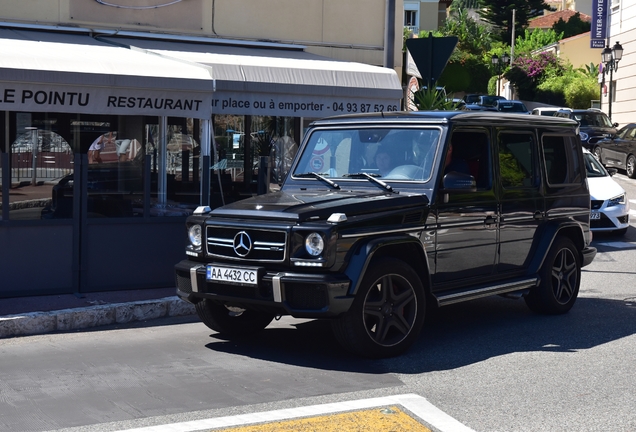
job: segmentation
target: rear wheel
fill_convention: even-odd
[[[578,295],[580,283],[581,269],[579,254],[574,244],[568,237],[557,237],[546,258],[540,271],[540,284],[532,289],[525,298],[526,303],[530,309],[536,312],[550,314],[560,314],[568,312],[574,304]]]
[[[231,337],[242,337],[251,335],[264,329],[273,320],[274,315],[258,311],[250,310],[229,306],[206,299],[203,299],[195,305],[196,312],[203,323],[211,329],[223,335]]]
[[[355,299],[349,311],[342,317],[332,322],[334,334],[344,348],[356,354],[372,358],[382,358],[395,356],[401,354],[411,346],[418,336],[424,321],[426,306],[424,291],[420,279],[413,269],[401,260],[390,258],[385,258],[372,263],[362,281]]]
[[[628,176],[629,177],[633,179],[636,178],[636,157],[633,155],[629,155],[626,162],[626,172]]]

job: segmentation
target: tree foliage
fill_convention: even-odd
[[[530,19],[541,14],[545,10],[550,10],[550,6],[546,4],[544,0],[480,0],[481,8],[477,11],[482,19],[493,26],[497,31],[498,38],[503,41],[511,41],[513,24],[512,21],[512,11],[515,10],[515,27],[516,31],[521,31],[526,28]]]
[[[533,30],[529,29],[525,29],[524,33],[516,38],[515,43],[515,53],[520,56],[523,55],[529,55],[534,51],[538,49],[555,43],[563,38],[563,34],[558,32],[553,29],[546,30],[536,29]]]
[[[577,109],[586,109],[591,107],[591,100],[597,100],[600,96],[600,89],[595,77],[581,71],[570,68],[562,74],[549,77],[537,86],[537,94],[535,100],[556,105],[562,105]]]
[[[553,24],[552,29],[557,33],[563,33],[562,38],[567,38],[590,31],[591,27],[591,23],[583,21],[580,16],[580,12],[578,12],[570,17],[566,23],[561,17],[556,23]]]

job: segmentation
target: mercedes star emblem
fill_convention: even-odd
[[[233,248],[236,254],[241,257],[244,257],[248,255],[252,248],[252,241],[249,235],[245,231],[241,231],[236,234],[233,241]]]

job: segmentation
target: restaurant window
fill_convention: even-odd
[[[28,220],[53,218],[58,196],[62,199],[64,194],[63,185],[72,182],[74,169],[73,162],[73,152],[68,140],[56,132],[59,126],[57,119],[49,118],[45,115],[35,116],[30,113],[14,113],[11,124],[15,125],[13,136],[8,147],[9,159],[10,182],[9,187],[9,220]],[[59,214],[60,218],[69,218],[73,217],[71,205]]]
[[[200,203],[201,158],[200,135],[200,121],[193,119],[178,118],[168,120],[166,135],[166,143],[165,154],[161,155],[160,133],[158,124],[147,124],[145,134],[147,141],[147,151],[150,156],[151,178],[150,216],[186,216],[192,213]],[[165,171],[165,191],[162,191],[160,180]]]

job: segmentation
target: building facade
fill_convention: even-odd
[[[300,141],[304,126],[313,119],[347,112],[396,110],[401,104],[402,1],[390,12],[384,0],[323,1],[125,0],[4,0],[0,6],[0,267],[0,297],[163,287],[173,285],[172,266],[183,256],[185,243],[184,219],[199,205],[217,206],[274,188],[280,181]],[[361,24],[352,32],[352,16]]]
[[[612,72],[610,85],[610,73],[606,69],[605,78],[606,85],[602,93],[601,104],[603,111],[608,112],[611,102],[611,120],[622,126],[635,121],[634,117],[636,106],[636,3],[628,0],[611,0],[609,12],[609,36],[606,45],[612,48],[618,41],[623,48],[623,55],[618,65],[618,69]],[[601,58],[600,49],[597,57]]]

